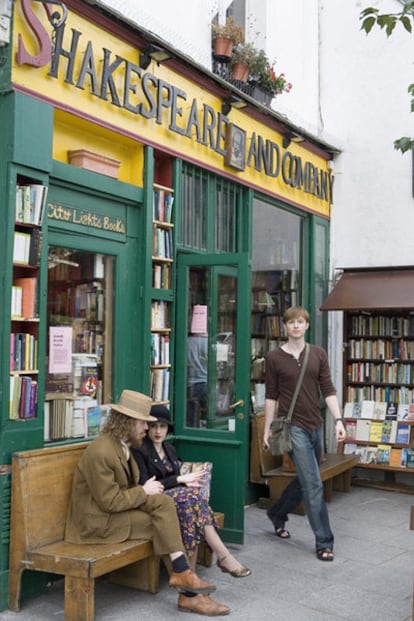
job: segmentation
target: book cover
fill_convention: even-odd
[[[382,428],[381,443],[388,443],[392,444],[395,443],[396,439],[397,425],[397,421],[385,420],[382,424]]]
[[[29,261],[29,257],[30,241],[31,235],[28,233],[24,233],[19,231],[15,231],[14,236],[13,259],[13,263],[16,263],[28,265]]]
[[[368,446],[358,446],[357,444],[355,451],[355,455],[356,455],[359,457],[360,463],[366,463],[367,447]]]
[[[403,449],[399,448],[393,448],[395,447],[391,448],[389,460],[389,465],[395,467],[401,467],[402,453]]]
[[[406,450],[406,467],[409,468],[414,468],[414,448],[412,447],[410,447],[404,450]]]
[[[371,421],[366,419],[358,419],[356,422],[356,435],[355,439],[358,441],[369,441],[370,435],[370,427]]]
[[[210,494],[210,488],[212,472],[212,462],[183,462],[180,467],[180,474],[186,474],[192,472],[204,472],[202,479],[202,485],[199,489],[199,493],[207,500],[209,500]]]
[[[372,419],[373,414],[374,410],[375,401],[371,400],[362,400],[361,403],[361,412],[360,417],[363,418],[368,419]]]
[[[91,365],[86,365],[81,367],[81,382],[82,380],[81,389],[81,394],[93,398],[96,396],[98,385],[98,373],[97,366]]]
[[[85,428],[87,432],[87,437],[93,437],[98,435],[100,430],[101,416],[100,408],[95,400],[93,404],[92,402],[86,407],[86,415]]]
[[[406,467],[407,463],[407,448],[402,448],[401,451],[401,467]]]
[[[385,444],[379,444],[377,447],[377,463],[380,464],[389,464],[390,458],[391,448],[389,445]]]
[[[410,429],[410,425],[407,423],[400,422],[397,426],[396,443],[399,444],[409,444]]]
[[[366,462],[364,463],[371,464],[378,464],[378,451],[377,446],[373,447],[371,446],[367,446],[366,449]]]
[[[414,421],[414,403],[410,403],[412,404],[409,404],[408,411],[407,420],[410,421]]]
[[[356,440],[356,431],[357,421],[351,421],[347,420],[345,423],[346,440]],[[263,404],[264,406],[264,401]]]
[[[344,445],[344,454],[356,454],[357,448],[357,444],[352,442],[346,442]]]
[[[42,247],[43,233],[38,229],[33,229],[31,236],[29,248],[29,254],[28,261],[30,265],[35,266],[39,265]]]
[[[375,443],[381,442],[382,434],[383,423],[380,421],[371,421],[370,427],[369,440],[371,442],[377,442]]]
[[[408,416],[409,404],[407,404],[399,403],[397,409],[397,419],[398,421],[402,421],[407,420]]]
[[[14,278],[14,286],[20,287],[22,292],[21,311],[21,316],[25,318],[31,318],[35,317],[36,313],[37,303],[36,305],[37,291],[37,277],[22,277],[20,278]]]
[[[386,417],[384,417],[388,420],[396,420],[397,416],[397,414],[398,404],[394,401],[389,401],[387,404]]]
[[[354,402],[353,405],[353,418],[360,419],[361,417],[361,411],[362,407],[361,402]]]
[[[354,417],[353,416],[353,412],[354,404],[353,402],[346,402],[344,406],[344,409],[343,416],[345,419]]]
[[[384,420],[386,415],[387,403],[384,401],[376,401],[374,405],[374,408],[372,418],[374,420]]]

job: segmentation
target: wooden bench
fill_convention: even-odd
[[[269,450],[263,450],[264,413],[259,413],[252,420],[251,447],[250,478],[251,482],[268,485],[270,498],[273,502],[279,497],[295,474],[291,471],[284,471],[282,463],[282,456],[273,456]],[[324,495],[327,502],[331,501],[333,490],[349,492],[351,483],[351,469],[359,464],[359,456],[357,455],[325,454],[320,467],[321,478],[324,485]],[[303,514],[303,507],[299,512]]]
[[[65,542],[63,538],[74,470],[88,443],[81,443],[14,453],[12,460],[12,483],[9,588],[9,608],[17,612],[20,608],[21,580],[23,571],[27,569],[45,572],[64,576],[65,606],[65,621],[94,621],[94,593],[95,579],[109,573],[129,565],[142,570],[145,579],[135,582],[134,586],[154,593],[158,590],[159,572],[159,557],[154,555],[151,540],[129,541],[113,544],[74,544]]]

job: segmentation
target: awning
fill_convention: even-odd
[[[375,270],[360,270],[352,272],[345,272],[340,278],[321,306],[320,310],[342,310],[405,309],[409,308],[414,309],[414,269],[405,269]]]

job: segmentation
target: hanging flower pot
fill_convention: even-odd
[[[247,64],[234,62],[232,65],[232,78],[239,81],[243,82],[247,82],[249,75],[249,68]]]

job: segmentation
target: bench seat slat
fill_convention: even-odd
[[[127,565],[141,560],[153,554],[153,550],[151,541],[128,541],[117,544],[109,544],[95,545],[73,544],[65,542],[58,542],[33,550],[27,551],[23,565],[28,569],[33,568],[40,571],[86,578],[96,578]]]

